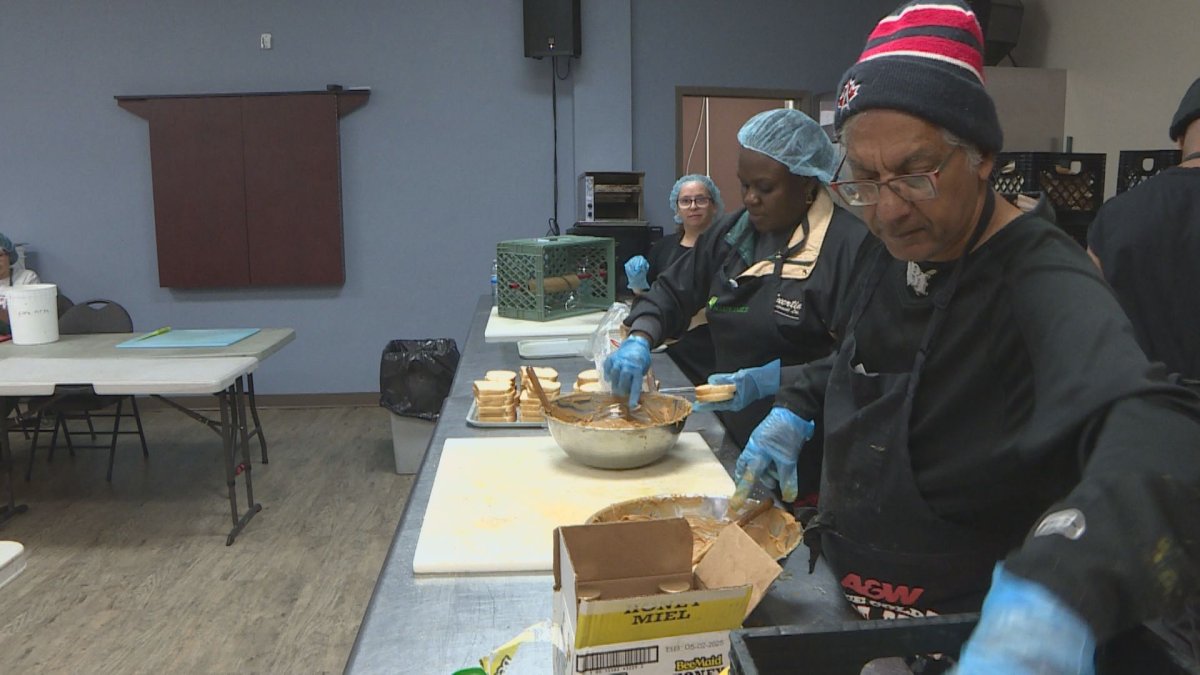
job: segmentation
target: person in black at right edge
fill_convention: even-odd
[[[1170,138],[1178,143],[1182,153],[1181,165],[1167,169],[1104,204],[1088,230],[1089,251],[1131,319],[1138,342],[1151,360],[1163,362],[1171,372],[1178,373],[1192,386],[1200,389],[1200,78],[1191,85],[1181,101],[1169,129]]]
[[[1140,351],[1126,315],[1084,251],[1060,229],[998,197],[989,179],[1003,137],[993,102],[983,86],[982,33],[972,11],[960,0],[908,3],[880,21],[840,86],[834,117],[853,179],[831,184],[850,205],[861,206],[872,235],[860,249],[852,277],[862,282],[833,323],[840,342],[832,356],[798,367],[798,379],[780,389],[774,409],[753,434],[736,467],[737,498],[764,476],[791,470],[811,424],[824,440],[818,512],[804,532],[811,552],[824,557],[853,606],[866,618],[883,618],[981,611],[980,619],[958,662],[959,674],[1093,673],[1096,645],[1153,617],[1175,615],[1200,584],[1200,397],[1170,382]]]

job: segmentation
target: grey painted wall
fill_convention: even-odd
[[[800,90],[820,94],[835,89],[844,70],[856,60],[871,29],[879,19],[901,4],[895,0],[759,0],[752,2],[730,2],[726,0],[657,0],[633,3],[633,96],[634,116],[633,137],[635,170],[646,171],[647,208],[650,221],[670,229],[672,222],[667,196],[675,180],[675,90],[676,86]],[[727,210],[740,209],[740,195],[722,195]]]
[[[33,246],[37,271],[77,302],[94,296],[117,299],[130,309],[137,327],[292,326],[298,339],[263,368],[256,379],[262,393],[357,392],[376,389],[379,353],[389,338],[465,336],[471,307],[488,289],[487,278],[496,240],[542,235],[552,211],[550,63],[522,57],[521,1],[515,0],[220,0],[112,0],[98,4],[62,0],[0,0],[0,230]],[[341,121],[346,283],[341,288],[174,291],[157,287],[147,123],[117,107],[113,95],[320,89],[329,83],[373,88],[370,103]],[[560,225],[574,222],[574,178],[582,170],[635,168],[647,172],[652,221],[668,224],[670,215],[659,205],[674,179],[674,86],[693,85],[832,89],[845,66],[855,58],[872,23],[894,6],[895,0],[584,1],[583,58],[559,86]],[[259,33],[273,33],[274,50],[258,50]]]

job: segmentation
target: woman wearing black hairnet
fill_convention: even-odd
[[[739,131],[738,172],[744,208],[722,218],[700,237],[693,249],[660,275],[648,291],[637,298],[626,321],[631,334],[604,364],[605,377],[617,394],[629,396],[630,405],[637,405],[643,378],[650,364],[650,350],[667,338],[682,335],[696,311],[705,310],[715,349],[717,375],[708,378],[711,383],[735,383],[738,390],[733,400],[722,404],[698,404],[698,410],[718,410],[730,436],[741,446],[772,407],[773,396],[780,386],[781,367],[796,365],[827,355],[834,345],[829,322],[850,286],[849,270],[867,231],[862,221],[833,202],[827,190],[839,160],[834,146],[817,123],[796,109],[774,109],[753,116]],[[797,499],[796,475],[780,476],[785,501]],[[812,461],[819,457],[818,438],[804,450]]]

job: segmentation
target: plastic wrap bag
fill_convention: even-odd
[[[630,311],[630,306],[624,303],[618,302],[612,304],[605,313],[590,339],[587,356],[593,361],[596,370],[600,377],[599,381],[603,391],[610,391],[611,387],[604,375],[603,365],[608,356],[618,349],[626,334],[626,328],[623,323]]]

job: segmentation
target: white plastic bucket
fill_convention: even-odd
[[[30,284],[4,288],[3,293],[7,299],[7,306],[12,335],[12,342],[17,345],[35,345],[56,342],[59,338],[57,304],[57,288],[55,284]]]

